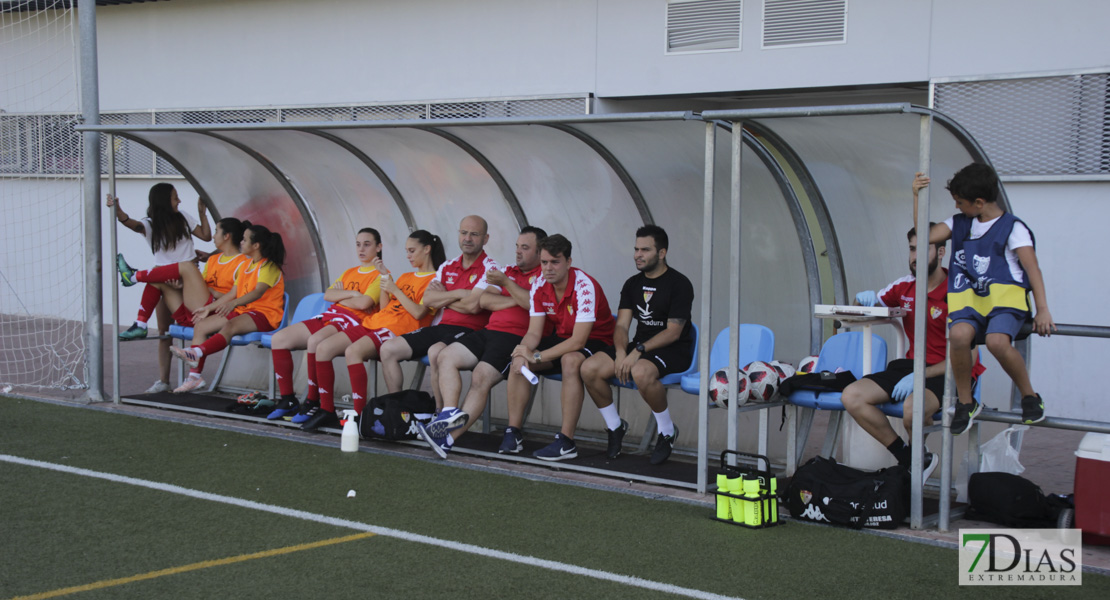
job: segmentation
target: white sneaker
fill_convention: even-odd
[[[162,382],[161,380],[157,380],[143,393],[150,394],[163,393],[168,391],[171,389],[168,383]]]
[[[201,377],[194,377],[190,376],[179,386],[173,390],[173,393],[184,393],[191,392],[199,388],[205,387],[207,384],[205,380]]]
[[[931,452],[925,452],[923,459],[923,464],[922,483],[923,487],[940,463],[939,455]]]

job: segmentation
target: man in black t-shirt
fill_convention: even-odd
[[[582,364],[581,373],[586,388],[605,420],[608,436],[607,456],[612,459],[620,455],[624,435],[628,427],[613,402],[609,379],[615,376],[623,385],[632,381],[653,412],[658,426],[658,438],[651,457],[651,464],[662,464],[669,456],[678,433],[670,416],[665,389],[658,379],[664,375],[685,371],[691,363],[694,347],[694,337],[691,314],[694,292],[689,279],[666,264],[668,236],[660,226],[648,225],[637,230],[634,253],[638,273],[626,281],[622,289],[614,335],[614,346],[595,354]],[[629,328],[634,317],[637,324],[635,337],[629,342]]]

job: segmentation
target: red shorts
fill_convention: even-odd
[[[364,337],[369,337],[379,351],[383,343],[397,336],[392,331],[387,328],[382,328],[371,331],[360,325],[346,329],[344,332],[353,343]]]
[[[241,312],[241,309],[237,308],[234,312],[236,316],[246,315],[252,319],[256,326],[256,331],[261,332],[268,332],[274,329],[264,314],[258,311],[253,311]]]
[[[192,312],[183,303],[172,315],[175,322],[181,326],[192,327],[195,325]],[[205,305],[210,304],[216,300],[211,294],[205,303]]]
[[[334,305],[317,317],[302,321],[312,335],[327,326],[333,326],[339,331],[345,331],[350,328],[359,326],[360,319],[349,312],[339,305]]]

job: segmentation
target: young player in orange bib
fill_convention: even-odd
[[[378,268],[384,271],[381,280],[381,297],[383,305],[379,311],[364,320],[361,325],[347,328],[342,334],[330,337],[317,345],[316,360],[316,374],[320,397],[318,404],[309,403],[308,418],[302,423],[302,429],[312,431],[322,427],[338,425],[333,396],[334,372],[332,360],[341,354],[345,355],[350,377],[354,410],[360,414],[365,406],[368,382],[364,361],[379,358],[381,346],[384,342],[397,336],[430,325],[435,311],[422,304],[424,293],[432,281],[439,266],[446,260],[444,247],[440,238],[424,230],[417,230],[407,238],[405,246],[407,259],[416,272],[405,273],[394,281],[390,272],[378,260]]]
[[[121,277],[132,281],[143,282],[158,289],[166,306],[172,313],[176,324],[193,328],[193,311],[213,302],[233,289],[236,277],[251,259],[239,251],[245,230],[252,224],[229,216],[217,222],[213,238],[219,250],[208,257],[203,275],[192,260],[138,271],[133,270],[120,255],[119,266]],[[188,392],[207,385],[201,374],[205,365],[202,357],[196,366],[191,369],[188,378],[172,392],[176,393]]]
[[[245,232],[241,246],[242,253],[250,258],[251,262],[243,266],[235,280],[235,288],[215,301],[194,311],[193,318],[195,322],[193,345],[185,349],[172,347],[171,352],[191,367],[197,366],[200,359],[225,349],[233,336],[258,331],[272,331],[281,323],[284,312],[284,281],[281,269],[286,254],[281,236],[260,225],[251,225]]]
[[[316,364],[315,351],[320,342],[360,323],[374,313],[379,305],[380,289],[380,273],[375,263],[380,263],[382,246],[379,232],[372,228],[363,228],[358,232],[355,242],[360,265],[346,270],[325,292],[324,299],[334,304],[321,314],[290,326],[275,334],[271,342],[272,357],[281,400],[278,407],[270,413],[269,418],[276,419],[297,411],[298,405],[293,387],[293,367],[292,350],[307,349],[306,358],[308,382],[305,407],[320,400],[315,371]],[[307,407],[293,416],[293,422],[300,423],[306,420]]]

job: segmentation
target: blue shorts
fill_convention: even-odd
[[[1012,343],[1017,337],[1022,327],[1029,318],[1031,313],[1006,310],[996,311],[987,317],[977,314],[973,314],[953,320],[949,325],[950,330],[956,323],[969,323],[975,330],[974,345],[980,345],[985,344],[987,334],[1000,333],[1008,335]]]

